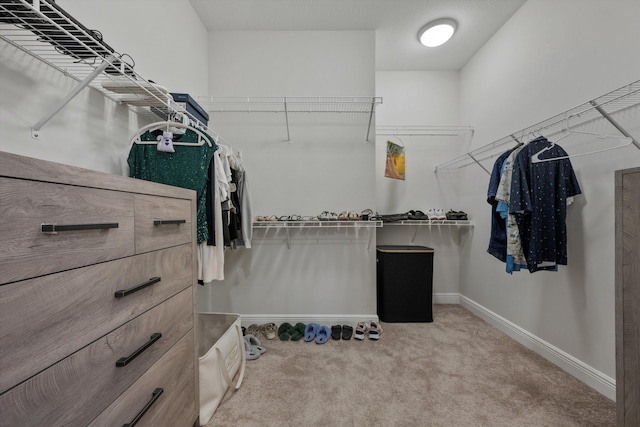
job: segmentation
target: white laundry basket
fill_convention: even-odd
[[[220,313],[198,313],[198,346],[199,366],[200,424],[205,425],[209,422],[228,390],[232,386],[234,377],[236,376],[235,389],[239,388],[243,380],[246,362],[245,355],[244,340],[241,329],[240,316],[236,314]]]

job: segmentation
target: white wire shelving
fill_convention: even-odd
[[[618,118],[632,111],[635,112],[640,106],[640,80],[628,84],[613,91],[572,108],[538,123],[512,133],[504,137],[454,158],[435,167],[435,172],[447,169],[457,169],[475,164],[479,166],[488,173],[490,173],[483,162],[489,159],[493,159],[497,153],[504,152],[510,146],[526,142],[536,136],[542,134],[548,138],[566,131],[569,123],[572,128],[582,128],[594,125],[600,122],[608,123],[623,136],[630,138],[630,142],[640,150],[640,142],[627,132],[623,126],[618,122]],[[622,147],[618,145],[612,147],[574,155],[590,154]],[[571,152],[568,157],[572,157]]]
[[[51,0],[0,0],[0,40],[30,55],[78,82],[77,86],[64,98],[51,108],[50,112],[32,126],[32,137],[38,138],[40,129],[87,86],[98,90],[106,97],[116,102],[125,104],[134,112],[145,115],[150,119],[160,117],[166,120],[169,114],[183,114],[195,120],[185,109],[173,100],[167,89],[146,79],[134,71],[134,62],[127,54],[119,53],[104,41],[99,31],[88,29]]]
[[[298,114],[314,114],[325,116],[340,114],[361,115],[368,120],[367,128],[366,141],[369,141],[373,117],[377,105],[382,103],[382,97],[360,96],[325,97],[320,96],[312,97],[214,97],[200,96],[197,101],[210,113],[275,113],[284,114],[287,133],[287,140],[291,141],[289,122],[290,116]]]

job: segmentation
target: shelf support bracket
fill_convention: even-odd
[[[370,228],[369,231],[369,238],[368,243],[367,252],[370,252],[372,239],[374,233],[374,229],[372,228]]]
[[[468,156],[486,172],[490,175],[491,175],[491,172],[488,171],[473,155],[469,153],[467,153]]]
[[[369,119],[367,131],[366,142],[369,142],[369,139],[372,121],[373,114],[375,107],[375,97],[372,98],[370,113],[369,111]]]
[[[114,57],[110,56],[108,59],[104,59],[98,67],[79,84],[44,117],[32,127],[32,137],[38,139],[40,129],[50,120],[72,100],[80,91],[86,87],[100,74],[109,66]]]
[[[283,98],[284,106],[285,118],[286,122],[287,136],[287,142],[291,142],[289,125],[288,114],[288,108],[287,101],[286,97]]]
[[[626,137],[631,138],[631,142],[636,146],[636,148],[640,149],[640,143],[632,136],[616,121],[598,104],[594,101],[590,101],[590,103],[603,117],[619,131]]]
[[[291,248],[290,239],[290,235],[289,228],[287,227],[285,228],[287,239],[287,248],[290,253]]]

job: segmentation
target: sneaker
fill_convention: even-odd
[[[359,322],[356,327],[355,331],[354,336],[355,339],[364,340],[364,339],[366,335],[369,331],[369,323],[367,322]]]

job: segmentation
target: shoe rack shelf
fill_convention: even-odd
[[[107,98],[126,105],[134,112],[147,115],[152,119],[158,116],[167,119],[168,114],[178,113],[190,116],[184,108],[174,102],[167,90],[136,73],[128,62],[132,62],[126,54],[120,54],[103,41],[99,31],[89,30],[71,16],[52,0],[0,0],[0,40],[28,54],[78,82],[78,84],[65,98],[60,100],[40,121],[32,126],[32,137],[38,138],[40,129],[86,87],[91,87],[99,91]]]
[[[327,220],[325,221],[257,221],[253,223],[253,229],[260,229],[268,230],[279,229],[284,229],[286,232],[288,250],[291,250],[290,230],[311,229],[352,229],[365,230],[369,232],[368,246],[366,250],[370,251],[374,228],[383,227],[382,221],[341,221]]]
[[[284,115],[287,133],[287,141],[291,141],[289,123],[290,116],[296,114],[312,114],[327,115],[340,114],[361,115],[368,119],[366,141],[368,142],[370,137],[372,120],[377,105],[382,104],[382,97],[373,97],[346,96],[342,97],[212,97],[198,97],[198,102],[210,113],[280,113]]]

